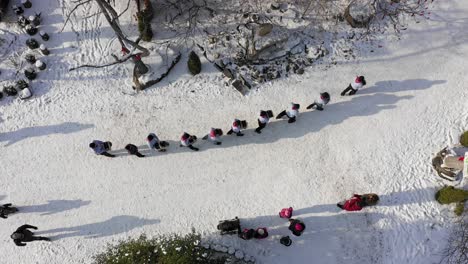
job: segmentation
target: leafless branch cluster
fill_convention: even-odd
[[[196,31],[201,31],[200,26],[203,22],[200,20],[206,19],[213,18],[215,14],[215,10],[212,8],[212,4],[206,0],[165,0],[165,6],[161,7],[165,9],[166,15],[167,27],[173,31],[178,32],[186,37],[192,36],[198,32]]]
[[[468,263],[468,216],[466,213],[457,221],[455,228],[452,232],[448,238],[447,244],[446,248],[442,252],[442,258],[440,263],[449,264],[464,264]]]
[[[374,11],[374,21],[388,21],[393,28],[398,34],[402,28],[404,28],[401,18],[404,16],[418,17],[422,17],[427,18],[430,13],[429,6],[435,0],[372,0],[371,5]]]

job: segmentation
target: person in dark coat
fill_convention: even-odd
[[[346,95],[349,91],[349,95],[353,95],[361,88],[366,85],[366,82],[364,76],[357,76],[353,83],[349,84],[349,85],[346,89],[342,91],[341,96],[342,96]]]
[[[255,233],[255,230],[253,229],[245,229],[237,235],[239,236],[239,237],[244,240],[249,240],[253,238]]]
[[[300,236],[303,232],[305,229],[305,225],[301,220],[295,219],[290,219],[289,222],[290,222],[289,229],[295,236]]]
[[[189,133],[184,132],[182,136],[181,135],[180,143],[180,147],[186,147],[190,148],[190,149],[195,151],[199,151],[199,148],[194,147],[193,144],[196,142],[197,138],[196,136],[188,134]]]
[[[110,142],[105,142],[97,140],[94,140],[93,142],[89,144],[89,147],[93,149],[94,152],[98,155],[103,155],[109,157],[115,157],[115,155],[113,155],[107,152],[108,151],[111,149],[112,145],[112,143]]]
[[[18,209],[14,207],[11,207],[12,204],[10,203],[6,204],[3,204],[0,208],[0,217],[5,219],[9,216],[7,215],[14,213],[18,211]]]
[[[128,152],[131,155],[135,155],[140,158],[142,158],[146,156],[142,154],[138,151],[138,147],[132,144],[127,144],[125,147],[125,148]]]
[[[283,236],[282,238],[281,236],[280,243],[283,245],[287,247],[289,247],[292,243],[292,241],[289,236]]]
[[[37,230],[37,227],[30,225],[26,224],[18,228],[11,236],[14,242],[17,246],[26,246],[26,243],[23,242],[30,242],[38,240],[50,241],[50,239],[46,237],[36,236],[33,235],[35,234],[27,229],[29,228]]]

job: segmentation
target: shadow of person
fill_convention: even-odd
[[[446,83],[446,80],[437,80],[415,79],[410,79],[406,80],[389,80],[376,82],[373,86],[361,88],[357,93],[363,95],[363,94],[380,93],[391,93],[405,91],[421,90],[429,88],[435,85]]]
[[[38,137],[53,134],[68,134],[77,132],[86,129],[94,127],[94,124],[82,124],[75,122],[63,122],[65,123],[55,125],[41,126],[22,128],[16,131],[8,132],[4,133],[0,133],[0,142],[4,141],[8,141],[6,145],[3,145],[6,147],[16,143],[24,139],[32,137]]]
[[[83,206],[89,205],[92,201],[85,201],[81,200],[50,200],[45,204],[25,206],[18,207],[20,213],[43,213],[40,215],[50,215],[70,210],[79,208]]]
[[[127,232],[133,229],[147,225],[151,225],[156,224],[161,221],[157,219],[149,219],[139,218],[134,216],[124,215],[119,216],[115,216],[105,221],[96,223],[80,225],[81,226],[67,227],[59,228],[35,232],[38,234],[45,235],[52,240],[56,240],[66,238],[82,236],[88,239],[91,238],[96,238],[105,237],[122,233]],[[54,234],[59,233],[58,235],[51,236],[48,234]]]
[[[397,206],[405,204],[419,204],[427,202],[431,202],[435,200],[435,195],[438,189],[439,188],[433,187],[430,187],[422,189],[412,189],[403,191],[399,191],[386,194],[379,194],[379,201],[378,206]]]

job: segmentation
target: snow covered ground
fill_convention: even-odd
[[[0,242],[3,263],[90,263],[92,255],[103,250],[106,244],[131,236],[164,234],[169,232],[188,233],[193,226],[213,242],[234,247],[254,256],[260,263],[412,263],[437,263],[454,215],[451,207],[438,205],[433,198],[436,189],[443,185],[429,166],[432,155],[446,144],[455,142],[459,132],[467,128],[468,112],[467,68],[468,38],[466,33],[468,2],[460,0],[443,1],[432,13],[432,19],[411,26],[400,41],[389,40],[357,61],[340,61],[332,68],[310,67],[303,76],[296,75],[264,85],[244,98],[232,87],[224,86],[223,77],[206,62],[202,74],[192,77],[186,72],[185,57],[166,81],[136,95],[130,88],[130,65],[122,65],[101,70],[84,70],[68,73],[68,68],[87,62],[103,63],[118,45],[104,18],[96,16],[84,22],[78,22],[62,33],[63,10],[56,1],[44,0],[35,11],[43,11],[45,30],[51,33],[50,56],[44,59],[49,66],[32,85],[35,95],[31,100],[5,98],[0,103],[0,203],[12,202],[21,212],[1,221]],[[178,147],[178,138],[185,131],[202,137],[212,126],[227,129],[234,118],[246,119],[251,125],[243,137],[224,137],[221,147],[200,141],[200,153]],[[260,241],[242,241],[235,237],[216,235],[217,221],[239,216],[243,227],[268,227],[271,237]],[[277,114],[291,102],[301,103],[302,112],[295,124],[274,120],[260,136],[253,132],[259,110],[271,109]],[[352,213],[340,212],[335,203],[356,193],[377,192],[381,198],[379,206]],[[277,216],[280,208],[294,206],[294,215],[304,220],[307,227],[302,237],[293,237],[293,245],[287,248],[279,244],[279,237],[289,234],[287,222]],[[54,238],[53,243],[35,242],[21,248],[14,245],[9,237],[16,228],[26,223],[38,226],[40,234]],[[112,159],[94,155],[87,145],[94,139],[111,140],[119,157]],[[171,143],[168,153],[150,153],[144,145],[148,132],[154,132]],[[365,74],[368,84],[353,97],[339,97],[340,93],[357,74]],[[324,112],[305,111],[305,107],[322,91],[328,91],[332,98]],[[129,143],[143,147],[144,159],[128,156],[122,148]],[[13,77],[7,59],[0,62],[2,81]],[[0,29],[13,31],[8,24],[0,24]]]

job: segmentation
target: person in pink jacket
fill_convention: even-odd
[[[280,218],[286,218],[288,219],[292,217],[293,209],[294,208],[290,207],[288,208],[283,208],[279,213]]]

